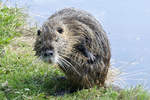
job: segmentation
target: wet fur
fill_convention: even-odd
[[[34,50],[36,51],[36,55],[45,59],[43,55],[43,53],[47,50],[53,50],[55,55],[53,63],[57,63],[60,68],[62,69],[66,76],[68,80],[70,80],[73,86],[84,88],[89,88],[93,86],[94,85],[104,86],[110,62],[111,55],[110,50],[108,39],[105,32],[100,24],[93,16],[88,13],[84,11],[72,8],[67,8],[57,12],[50,17],[48,19],[43,25],[41,29],[41,30],[38,31],[38,35],[35,44]],[[63,33],[59,33],[58,27],[63,29]]]

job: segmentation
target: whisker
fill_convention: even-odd
[[[62,70],[67,71],[67,69],[64,65],[63,63],[67,64],[62,60],[62,59],[59,55],[58,58],[60,60],[57,61],[58,65],[59,63],[60,65],[62,69]]]
[[[68,68],[66,68],[66,66],[69,67],[71,66],[64,60],[64,58],[61,57],[59,57],[60,58],[61,64],[64,68],[66,72],[68,71]],[[64,64],[66,64],[64,65]],[[67,65],[65,66],[65,65]]]
[[[73,65],[68,61],[61,55],[61,59],[64,61],[67,66],[68,67],[74,71],[80,76],[81,76],[79,72],[75,69]]]

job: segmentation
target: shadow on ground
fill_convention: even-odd
[[[37,87],[38,90],[39,88],[39,92],[43,93],[47,96],[63,96],[63,95],[72,93],[77,91],[77,89],[73,89],[73,87],[72,87],[70,82],[67,80],[66,79],[64,76],[56,76],[49,74],[46,75],[36,76],[26,79],[25,79],[23,84],[32,84]],[[31,82],[33,83],[28,83]]]

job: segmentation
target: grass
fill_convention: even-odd
[[[24,16],[24,15],[18,8],[9,8],[5,7],[0,10],[0,14],[1,14],[3,22],[1,20],[0,23],[0,42],[4,47],[1,53],[0,60],[0,100],[150,100],[150,94],[140,86],[126,90],[124,90],[117,92],[110,88],[105,89],[96,87],[89,89],[84,89],[76,92],[70,93],[68,93],[70,89],[69,84],[66,80],[62,80],[56,77],[64,76],[64,75],[57,67],[44,63],[34,56],[35,52],[33,50],[33,45],[35,38],[36,37],[32,34],[28,35],[19,33],[18,31],[19,27],[25,26],[24,22],[20,22],[23,18],[20,20],[16,18],[21,18],[18,16]],[[10,12],[15,9],[19,10],[16,13],[12,18],[10,14]],[[19,35],[17,34],[21,34],[20,37],[15,37]],[[2,13],[4,13],[5,17],[4,17]]]
[[[20,35],[20,30],[22,29],[20,29],[24,24],[25,26],[25,16],[26,16],[23,12],[22,14],[22,9],[14,8],[9,8],[6,6],[1,7],[0,5],[0,46],[4,45],[10,42],[11,38],[12,39],[16,36]]]

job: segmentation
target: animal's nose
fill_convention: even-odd
[[[47,50],[44,54],[44,56],[53,56],[54,52],[51,50]]]

